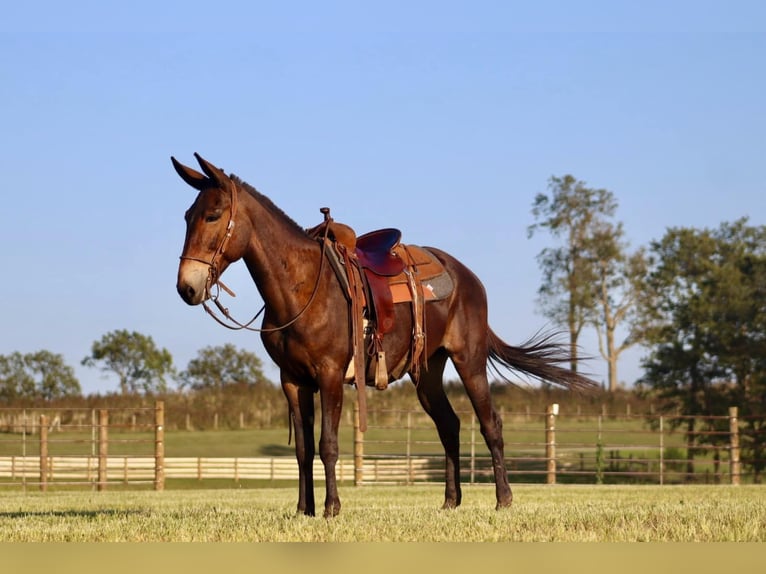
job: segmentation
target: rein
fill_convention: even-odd
[[[316,282],[311,295],[304,307],[289,321],[277,327],[269,328],[255,328],[251,326],[266,308],[265,303],[257,313],[247,322],[243,324],[232,317],[228,309],[219,300],[221,288],[231,296],[236,297],[235,293],[222,282],[218,270],[218,261],[223,255],[233,232],[238,205],[236,187],[232,182],[230,216],[227,225],[226,233],[209,262],[199,258],[181,255],[180,259],[200,262],[208,266],[208,276],[205,287],[205,297],[202,303],[204,309],[214,320],[224,327],[231,330],[246,330],[254,332],[274,332],[282,330],[294,324],[312,304],[317,294],[325,263],[328,234],[328,227],[324,230],[321,247],[320,264]],[[225,319],[221,319],[208,304],[208,299],[212,300]],[[212,294],[212,286],[216,287],[216,293]]]

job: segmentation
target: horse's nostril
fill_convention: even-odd
[[[179,284],[177,289],[179,294],[184,301],[190,304],[194,299],[196,291],[192,285],[188,284]]]

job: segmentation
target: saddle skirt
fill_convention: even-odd
[[[364,296],[365,346],[368,357],[365,363],[364,379],[366,384],[381,390],[387,388],[388,383],[400,378],[410,370],[415,377],[428,358],[424,356],[425,342],[426,303],[449,297],[453,290],[453,281],[439,260],[426,248],[414,245],[396,244],[388,255],[391,259],[382,268],[390,271],[399,268],[400,272],[386,275],[379,272],[381,267],[367,268],[362,261],[368,261],[369,257],[357,255],[365,285]],[[384,336],[395,328],[396,308],[400,305],[408,305],[412,320],[411,345],[409,351],[397,365],[387,365],[385,354],[382,350]],[[356,370],[358,363],[352,360],[347,370],[346,381],[357,380]]]
[[[394,326],[394,305],[400,303],[412,303],[414,299],[422,297],[424,302],[447,298],[452,293],[452,280],[439,260],[425,248],[413,245],[397,244],[391,251],[392,256],[400,263],[400,272],[384,276],[373,269],[367,269],[366,278],[368,283],[372,309],[378,331],[382,334],[390,332]]]

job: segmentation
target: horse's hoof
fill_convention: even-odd
[[[512,505],[512,498],[502,500],[498,500],[496,507],[496,510],[509,509]]]
[[[305,516],[314,517],[315,515],[315,510],[312,508],[304,508],[298,507],[296,511],[296,516]]]
[[[332,518],[336,516],[340,513],[341,506],[339,502],[326,506],[324,513],[324,518]]]

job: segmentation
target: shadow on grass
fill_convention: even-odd
[[[143,510],[129,510],[102,509],[98,510],[72,510],[50,511],[26,511],[0,512],[0,519],[25,519],[33,517],[42,518],[48,517],[63,518],[79,518],[94,519],[100,517],[117,517],[144,514]]]
[[[284,456],[293,455],[295,452],[295,448],[287,445],[267,444],[260,447],[259,451],[261,455],[268,456]]]

